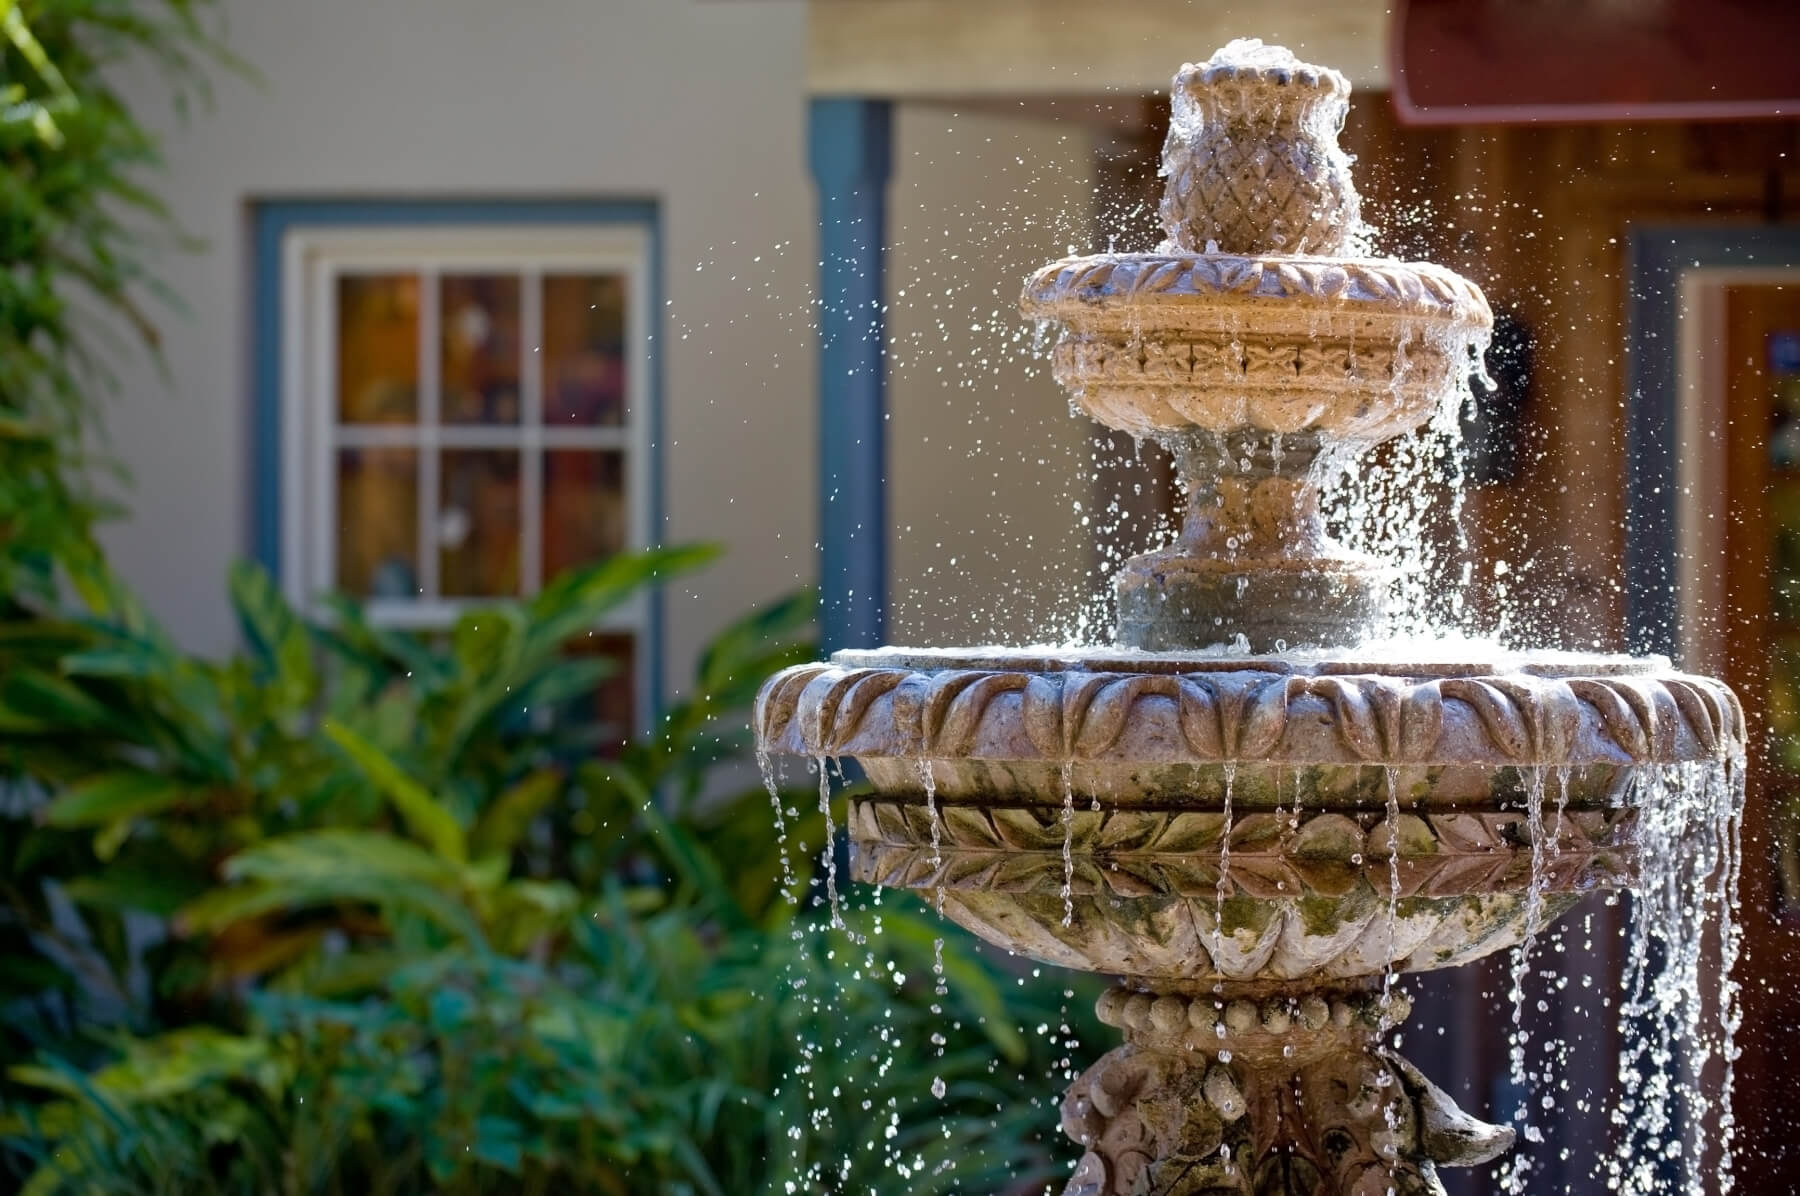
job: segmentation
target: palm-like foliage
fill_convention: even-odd
[[[43,1191],[572,1191],[670,1193],[999,1191],[1051,1169],[1047,1112],[1008,1094],[1050,1088],[1050,1044],[1020,1027],[1061,1024],[1061,1010],[1004,999],[995,969],[907,902],[850,914],[856,938],[828,930],[812,908],[808,857],[791,888],[765,795],[709,793],[708,779],[745,754],[744,710],[761,676],[811,651],[795,637],[812,605],[801,595],[729,627],[703,656],[690,696],[614,760],[598,759],[556,704],[598,680],[596,666],[557,651],[644,583],[705,561],[704,550],[666,550],[615,559],[560,582],[534,600],[471,612],[440,646],[371,628],[350,604],[314,624],[287,606],[255,569],[238,570],[232,589],[249,650],[224,664],[184,657],[128,601],[15,638],[0,714],[11,756],[52,793],[23,834],[24,855],[62,863],[34,916],[53,923],[47,893],[60,887],[87,919],[86,953],[129,1007],[130,912],[167,914],[176,933],[153,957],[162,994],[135,1018],[151,1035],[98,1037],[89,1073],[49,1055],[14,1065],[9,1144]],[[794,814],[794,840],[820,846],[823,818]],[[40,971],[65,958],[38,938]],[[64,1026],[85,1020],[78,1001],[62,1011]]]

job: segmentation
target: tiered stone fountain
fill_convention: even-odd
[[[768,751],[857,759],[871,788],[851,799],[848,830],[856,880],[926,893],[948,917],[995,944],[1053,964],[1121,976],[1098,1010],[1126,1039],[1076,1081],[1063,1103],[1063,1127],[1084,1148],[1067,1196],[1439,1194],[1436,1166],[1488,1162],[1510,1146],[1514,1131],[1473,1120],[1381,1038],[1408,1010],[1394,974],[1461,964],[1519,943],[1590,891],[1629,884],[1636,866],[1643,769],[1721,758],[1742,747],[1742,714],[1722,683],[1671,671],[1666,660],[1536,655],[1459,660],[1357,647],[1379,623],[1390,580],[1379,563],[1335,545],[1319,514],[1319,480],[1352,453],[1421,426],[1471,371],[1492,317],[1478,287],[1439,266],[1352,257],[1359,205],[1337,137],[1348,107],[1346,79],[1275,49],[1241,42],[1175,77],[1159,252],[1071,258],[1040,269],[1025,285],[1024,313],[1062,325],[1054,372],[1087,414],[1172,449],[1189,497],[1185,525],[1173,546],[1132,559],[1117,577],[1118,649],[1060,653],[890,649],[846,652],[772,677],[759,696],[756,731]]]

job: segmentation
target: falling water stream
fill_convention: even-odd
[[[831,808],[831,784],[828,758],[821,755],[815,758],[819,781],[819,809],[824,821],[824,844],[822,850],[831,928],[837,930],[846,930],[838,891],[836,857],[836,831]]]
[[[1072,926],[1074,918],[1073,889],[1074,864],[1073,845],[1074,809],[1074,795],[1072,778],[1073,762],[1065,759],[1060,768],[1060,778],[1062,801],[1060,820],[1062,835],[1062,858],[1063,874],[1061,892],[1063,907],[1063,927]]]

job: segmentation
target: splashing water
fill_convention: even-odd
[[[1530,877],[1525,899],[1523,938],[1511,954],[1508,995],[1511,1005],[1508,1045],[1509,1080],[1521,1098],[1512,1116],[1524,1140],[1532,1142],[1541,1141],[1541,1134],[1530,1120],[1531,1073],[1527,1053],[1533,1032],[1525,1026],[1526,990],[1531,952],[1544,921],[1543,912],[1547,854],[1544,830],[1545,777],[1543,767],[1534,765],[1525,769],[1527,834],[1530,845]],[[1522,1196],[1532,1160],[1528,1151],[1520,1151],[1506,1161],[1501,1174],[1501,1189],[1515,1196]]]
[[[1385,780],[1387,843],[1389,886],[1387,915],[1388,923],[1387,962],[1384,969],[1380,1002],[1384,1015],[1391,1007],[1395,975],[1396,955],[1399,938],[1398,915],[1401,887],[1399,829],[1400,811],[1397,770],[1393,765],[1384,768]]]
[[[1233,826],[1233,804],[1236,770],[1236,762],[1227,762],[1222,766],[1224,783],[1218,879],[1215,890],[1215,925],[1219,943],[1223,943],[1225,931],[1223,907],[1230,888],[1230,843]]]
[[[1441,584],[1469,547],[1461,516],[1465,500],[1462,414],[1475,403],[1473,386],[1484,378],[1488,334],[1463,328],[1429,327],[1412,331],[1397,344],[1392,385],[1397,403],[1420,357],[1444,355],[1455,361],[1468,361],[1468,369],[1452,371],[1451,383],[1432,399],[1430,416],[1421,427],[1381,446],[1381,468],[1368,468],[1371,445],[1351,437],[1320,452],[1309,473],[1321,492],[1321,510],[1347,549],[1374,557],[1391,570],[1386,615],[1367,634],[1375,639],[1432,640],[1463,629],[1467,614],[1462,587]]]
[[[1738,987],[1728,974],[1741,949],[1741,932],[1733,916],[1741,865],[1742,752],[1734,748],[1727,759],[1639,768],[1633,798],[1640,811],[1637,835],[1640,877],[1631,903],[1621,1016],[1626,1031],[1612,1120],[1618,1132],[1617,1153],[1603,1168],[1609,1188],[1626,1196],[1702,1195],[1712,1189],[1728,1192],[1735,1127],[1730,1101],[1741,1016]]]

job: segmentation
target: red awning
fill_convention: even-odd
[[[1800,116],[1800,0],[1400,0],[1394,20],[1393,95],[1399,120],[1419,124],[1749,119]]]

